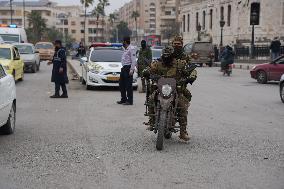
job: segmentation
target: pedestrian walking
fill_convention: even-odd
[[[271,59],[273,60],[279,57],[280,55],[280,51],[281,43],[278,38],[279,37],[275,37],[273,41],[272,41],[270,46],[271,52]]]
[[[219,60],[219,50],[217,46],[218,45],[214,45],[214,62],[218,62]]]
[[[86,50],[82,42],[80,42],[78,49],[77,47],[77,52],[76,57],[78,57],[80,62],[80,67],[82,65],[83,61],[80,59],[86,55]]]
[[[52,74],[51,81],[55,83],[55,91],[54,95],[50,96],[50,98],[68,98],[67,90],[66,85],[69,82],[67,74],[67,66],[66,55],[66,51],[64,47],[62,47],[62,43],[60,40],[56,40],[54,44],[55,46],[55,52],[53,58],[51,62],[48,62],[49,66],[51,64],[53,64]],[[63,92],[61,96],[60,95],[60,86]]]
[[[141,43],[141,50],[140,48],[137,62],[138,72],[138,77],[142,78],[141,79],[142,86],[142,90],[141,92],[145,93],[146,91],[146,81],[144,77],[142,75],[143,70],[146,69],[147,65],[148,67],[152,61],[152,53],[151,48],[147,46],[147,44],[145,40],[142,40]]]
[[[135,70],[136,64],[136,48],[130,44],[130,37],[124,37],[123,40],[123,44],[124,52],[122,56],[122,66],[120,75],[119,86],[121,94],[121,100],[116,103],[118,104],[129,105],[133,105],[133,85],[132,87],[133,81],[133,75]]]

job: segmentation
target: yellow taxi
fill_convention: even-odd
[[[17,48],[14,46],[10,44],[0,44],[0,63],[4,68],[8,74],[10,74],[14,77],[15,81],[20,80],[20,81],[23,80],[24,76],[24,63],[22,59],[21,61],[20,55]]]

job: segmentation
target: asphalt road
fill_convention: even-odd
[[[199,68],[198,73],[198,79],[191,88],[193,96],[189,117],[189,126],[192,138],[188,143],[179,141],[178,136],[174,134],[173,139],[166,141],[164,151],[158,152],[155,148],[156,134],[145,130],[144,121],[144,94],[135,93],[134,106],[122,106],[115,103],[119,98],[119,92],[114,89],[109,90],[103,89],[88,91],[77,81],[71,81],[69,87],[69,99],[50,99],[49,97],[53,92],[53,85],[50,81],[51,68],[42,64],[41,71],[35,74],[26,74],[24,82],[17,82],[17,119],[16,132],[9,136],[0,135],[0,189],[21,188],[58,188],[62,189],[83,188],[97,189],[101,188],[130,189],[151,188],[210,189],[214,188],[219,189],[225,188],[236,189],[284,189],[284,104],[280,102],[278,85],[274,83],[263,85],[258,84],[249,77],[249,72],[242,70],[234,70],[233,77],[224,77],[214,68]]]

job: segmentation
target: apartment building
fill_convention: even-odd
[[[243,44],[247,45],[251,42],[252,36],[252,26],[250,23],[250,15],[252,10],[256,7],[259,12],[259,23],[255,25],[255,40],[256,44],[268,44],[276,35],[284,40],[284,0],[275,0],[271,1],[265,0],[190,0],[192,1],[185,0],[181,0],[180,19],[182,22],[181,30],[186,42],[197,40],[197,26],[200,25],[202,34],[203,33],[209,34],[214,44],[220,44],[221,34],[220,19],[225,21],[223,36],[223,44]]]
[[[52,27],[56,28],[65,35],[69,35],[77,41],[77,42],[84,41],[84,27],[85,17],[83,9],[81,6],[59,6],[55,3],[48,0],[41,0],[37,1],[25,1],[25,23],[24,20],[24,8],[22,2],[12,2],[13,12],[12,10],[13,16],[12,22],[20,27],[24,27],[24,22],[27,29],[28,23],[27,15],[33,11],[37,11],[41,13],[42,17],[46,20],[47,27],[51,28]],[[98,22],[97,19],[88,12],[86,19],[86,32],[85,34],[87,45],[90,45],[94,41],[105,41],[106,36],[105,31],[107,28],[106,21],[107,23],[107,18],[99,18]],[[10,1],[0,1],[0,24],[11,24],[10,13]]]

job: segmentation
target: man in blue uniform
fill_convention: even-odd
[[[66,85],[69,82],[67,74],[67,69],[66,52],[64,48],[62,47],[62,43],[60,40],[56,40],[54,44],[55,44],[55,52],[51,63],[50,61],[48,64],[53,64],[52,74],[51,81],[55,83],[55,94],[49,97],[52,98],[68,98],[67,90]],[[61,96],[60,95],[60,86],[63,92]]]

